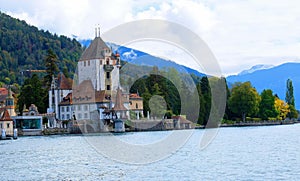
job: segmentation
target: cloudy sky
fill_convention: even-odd
[[[300,61],[300,17],[300,1],[296,0],[219,0],[202,0],[198,1],[184,0],[165,1],[153,0],[137,1],[139,0],[111,0],[107,1],[89,0],[28,0],[24,1],[20,0],[0,0],[0,10],[14,17],[25,20],[30,24],[42,29],[55,33],[70,36],[76,35],[79,39],[94,38],[94,29],[96,24],[100,24],[101,32],[109,31],[112,28],[129,21],[144,19],[162,19],[178,23],[188,28],[194,32],[205,41],[217,59],[224,75],[234,74],[258,64],[270,64],[277,65],[285,62]],[[146,51],[149,53],[168,58],[187,65],[193,66],[193,64],[186,61],[182,61],[182,55],[177,54],[167,51],[158,55],[155,49],[140,45],[139,49]]]

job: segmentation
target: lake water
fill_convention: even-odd
[[[126,145],[141,146],[156,143],[173,136],[173,132],[169,131],[165,132],[139,132],[122,134],[113,136],[109,135],[87,136],[51,136],[29,137],[20,137],[16,140],[0,141],[0,180],[300,180],[300,124],[290,125],[262,127],[224,128],[219,129],[217,135],[207,147],[203,149],[199,149],[199,140],[203,137],[205,130],[195,130],[184,145],[180,149],[173,150],[171,154],[166,153],[165,158],[151,161],[146,164],[142,164],[126,163],[126,161],[113,158],[107,154],[100,150],[101,140],[109,140],[113,137],[129,144]],[[113,154],[118,154],[128,157],[130,149],[126,149],[113,144],[108,146]],[[149,148],[154,155],[163,152],[163,150]],[[152,155],[145,151],[145,153],[140,153],[137,158],[142,155],[151,159]],[[101,147],[108,147],[107,142]],[[179,133],[185,131],[176,131]],[[137,154],[133,150],[133,154]]]

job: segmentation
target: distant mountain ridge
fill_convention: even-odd
[[[242,75],[252,73],[259,70],[268,69],[274,67],[274,65],[270,65],[258,64],[260,65],[256,65],[247,70],[245,70],[239,73],[238,75]]]
[[[204,76],[205,74],[191,68],[176,63],[170,60],[167,60],[159,57],[153,56],[147,53],[134,49],[114,44],[115,43],[106,42],[106,43],[113,51],[117,51],[120,55],[121,60],[132,63],[138,65],[152,66],[156,66],[160,69],[163,69],[167,67],[172,67],[174,68],[181,73],[184,72],[198,76]],[[88,47],[92,40],[78,40],[84,47]]]
[[[250,81],[252,84],[257,90],[257,91],[262,92],[264,88],[265,89],[270,89],[282,99],[284,100],[285,99],[286,87],[286,83],[287,79],[291,79],[293,83],[295,100],[297,109],[300,109],[300,63],[284,63],[284,64],[266,69],[263,69],[257,70],[253,72],[248,73],[229,76],[225,79],[232,84],[236,82],[243,82]]]

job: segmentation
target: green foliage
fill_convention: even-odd
[[[205,76],[201,78],[198,88],[198,92],[200,101],[200,108],[198,120],[198,124],[206,125],[209,118],[211,107],[211,90],[209,84],[208,78]]]
[[[238,83],[233,87],[231,92],[231,96],[229,100],[229,106],[232,111],[236,114],[240,115],[242,118],[244,122],[245,120],[246,115],[251,116],[253,116],[257,114],[259,110],[259,107],[260,97],[255,88],[253,88],[250,82],[247,82],[243,83]]]
[[[46,75],[44,78],[45,84],[49,89],[53,78],[54,77],[58,74],[58,69],[59,71],[57,64],[58,60],[56,55],[50,48],[47,53],[47,55],[45,59]]]
[[[293,85],[292,80],[288,79],[287,82],[286,87],[287,85],[286,90],[286,95],[285,99],[287,104],[290,105],[294,106],[295,108],[295,102],[293,90]]]
[[[42,82],[36,74],[35,74],[30,78],[26,79],[23,86],[22,86],[20,94],[18,97],[17,107],[18,107],[20,113],[22,113],[24,105],[28,108],[31,104],[35,104],[37,106],[40,113],[45,113],[47,108],[47,104],[48,98],[47,89],[43,89],[43,84]]]
[[[275,108],[275,96],[273,94],[272,90],[268,89],[267,90],[263,90],[263,92],[261,94],[261,99],[259,107],[259,115],[263,120],[267,120],[270,117],[277,117],[278,115],[278,113]]]
[[[28,25],[25,21],[18,20],[0,12],[0,71],[0,82],[4,82],[7,84],[17,83],[21,84],[23,80],[19,72],[29,69],[37,69],[44,70],[44,60],[47,54],[48,49],[52,49],[57,56],[59,69],[62,71],[63,67],[67,65],[69,72],[75,72],[76,64],[83,50],[79,42],[74,39],[73,40],[65,36],[57,36],[56,34],[52,34],[47,31],[41,30],[33,26]]]
[[[295,103],[294,92],[293,87],[292,80],[288,79],[287,82],[286,89],[287,87],[286,94],[286,102],[289,106],[289,111],[287,116],[291,119],[292,118],[296,118],[298,117],[298,113],[296,109],[295,108]]]

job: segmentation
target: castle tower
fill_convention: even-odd
[[[8,112],[10,116],[16,116],[15,110],[14,99],[12,95],[12,92],[10,86],[8,90],[8,95],[6,99],[6,104],[5,102],[6,109]]]
[[[85,80],[91,80],[93,86],[96,91],[105,90],[107,94],[111,95],[112,91],[117,90],[119,81],[119,77],[120,59],[119,54],[114,54],[111,49],[107,46],[100,36],[100,29],[96,27],[96,33],[95,31],[96,36],[87,49],[83,53],[79,60],[78,65],[78,85]]]

